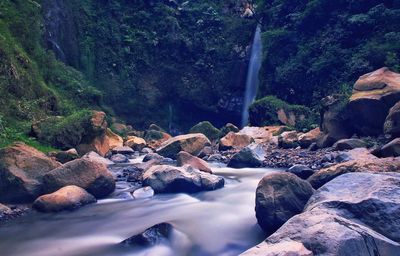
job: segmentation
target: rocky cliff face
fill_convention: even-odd
[[[248,46],[255,28],[255,20],[241,18],[240,1],[222,1],[218,3],[214,1],[134,1],[99,1],[87,0],[81,1],[45,0],[42,6],[45,22],[45,38],[47,47],[53,51],[59,59],[84,73],[93,83],[105,93],[105,102],[115,110],[116,114],[126,119],[137,127],[143,127],[155,122],[167,127],[171,121],[180,128],[187,122],[187,128],[202,118],[213,119],[221,126],[226,121],[238,121],[242,102],[246,72]]]

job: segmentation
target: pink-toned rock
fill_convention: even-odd
[[[239,149],[241,149],[249,145],[254,142],[254,139],[248,135],[239,133],[229,132],[226,136],[220,139],[219,146],[220,150]]]
[[[211,173],[212,173],[212,171],[208,165],[209,164],[205,161],[186,152],[182,151],[178,153],[177,158],[177,166],[180,166],[189,165],[194,168],[204,172]]]

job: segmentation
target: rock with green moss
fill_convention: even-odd
[[[83,110],[66,117],[50,117],[39,122],[35,122],[32,126],[32,135],[36,137],[40,142],[48,144],[61,149],[67,149],[74,148],[81,144],[89,144],[97,137],[99,137],[105,134],[107,127],[106,116],[104,112]]]
[[[220,136],[220,130],[215,127],[208,121],[205,121],[201,122],[192,127],[189,132],[192,133],[201,133],[205,135],[208,139],[212,141],[216,141]]]
[[[299,130],[308,129],[314,124],[318,122],[317,115],[308,108],[304,106],[296,105],[292,105],[273,96],[268,96],[256,101],[250,106],[249,111],[249,119],[250,123],[254,126],[285,125],[289,126],[294,127]]]
[[[240,131],[238,127],[231,123],[228,123],[220,129],[220,133],[219,137],[221,138],[225,136],[230,132],[232,132],[236,133]]]

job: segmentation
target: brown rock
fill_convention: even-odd
[[[207,162],[186,152],[182,151],[178,153],[177,158],[177,166],[181,166],[188,165],[192,166],[194,168],[204,172],[211,173],[212,173],[212,171],[209,167]]]
[[[239,134],[244,134],[249,136],[254,139],[255,142],[258,143],[263,143],[268,142],[272,139],[273,135],[272,132],[267,129],[267,127],[253,127],[245,126],[241,131],[240,129]]]
[[[299,146],[298,137],[298,133],[295,131],[291,131],[287,132],[283,132],[278,138],[278,145],[283,148],[295,148]]]
[[[383,157],[396,157],[400,156],[400,138],[396,138],[398,139],[395,139],[390,142],[382,147],[380,151],[380,155]]]
[[[73,185],[70,186],[66,186],[50,194],[43,195],[36,199],[33,204],[33,208],[37,209],[38,211],[45,212],[56,212],[66,210],[73,210],[81,207],[87,204],[96,202],[96,198],[81,188]]]
[[[400,102],[399,100],[389,111],[389,113],[387,117],[386,118],[384,125],[384,133],[387,134],[388,134],[394,137],[400,137]]]
[[[116,147],[120,147],[123,146],[123,138],[111,131],[111,129],[107,129],[106,131],[106,135],[108,138],[109,144],[109,148],[112,149]]]
[[[358,159],[342,163],[320,170],[307,179],[315,190],[319,188],[328,182],[341,175],[346,173],[359,172],[400,172],[400,158],[382,158],[380,159],[375,157],[367,158],[365,156]]]
[[[351,113],[352,123],[356,132],[363,135],[378,135],[382,133],[385,120],[390,108],[400,100],[400,74],[392,72],[387,68],[381,68],[371,73],[361,76],[354,86],[352,95],[348,106]]]
[[[135,150],[137,151],[141,151],[145,146],[146,148],[146,141],[142,138],[134,136],[128,136],[127,141],[123,144],[126,146],[130,147]]]
[[[156,151],[159,154],[165,157],[168,157],[176,160],[176,156],[180,151],[184,151],[192,155],[197,156],[201,152],[204,147],[212,145],[211,143],[205,135],[199,133],[197,134],[190,134],[177,136],[170,139],[164,142]]]
[[[97,153],[101,156],[103,157],[109,152],[110,148],[109,141],[109,139],[105,134],[94,138],[90,143],[84,143],[77,146],[77,150],[80,155],[84,155],[92,151]]]
[[[254,139],[248,135],[239,133],[229,132],[226,136],[220,139],[219,145],[219,149],[222,150],[237,149],[241,149],[249,145],[254,142]]]
[[[61,165],[60,163],[48,157],[41,152],[33,148],[22,143],[16,143],[6,148],[0,149],[0,201],[8,203],[27,203],[31,202],[43,193],[42,186],[42,178],[45,174]]]
[[[308,148],[311,144],[316,143],[319,136],[321,136],[321,132],[319,127],[318,127],[304,134],[300,135],[298,139],[299,143],[302,148]]]
[[[70,185],[78,186],[86,190],[97,198],[101,198],[106,196],[113,192],[115,188],[115,182],[113,177],[105,165],[100,163],[81,158],[67,163],[49,172],[43,177],[46,191],[53,192],[63,187]]]

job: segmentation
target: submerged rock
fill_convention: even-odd
[[[115,182],[113,177],[105,165],[85,159],[78,159],[67,163],[47,173],[43,178],[46,191],[53,192],[63,187],[70,185],[78,186],[86,190],[97,198],[102,198],[113,192],[115,188]]]
[[[27,203],[32,202],[39,196],[44,193],[43,188],[43,183],[42,179],[45,174],[62,165],[60,163],[48,157],[41,152],[23,143],[15,143],[7,148],[0,149],[0,202],[11,203]]]
[[[200,133],[190,134],[177,136],[170,139],[164,142],[156,151],[159,154],[165,157],[176,159],[177,154],[181,151],[184,151],[192,155],[197,156],[201,151],[204,147],[212,145],[211,143],[205,135]]]
[[[92,195],[87,192],[83,189],[79,187],[73,185],[71,186],[67,186],[60,189],[50,194],[43,195],[36,199],[33,204],[33,207],[39,211],[44,212],[56,212],[66,210],[73,210],[81,207],[87,204],[96,202],[96,198]]]
[[[155,192],[154,191],[151,187],[147,186],[148,187],[145,187],[135,190],[132,194],[135,199],[141,199],[153,197]]]
[[[244,148],[237,153],[233,155],[228,164],[228,167],[234,168],[259,167],[262,165],[265,155],[265,153],[261,145],[257,144],[252,144]]]
[[[271,234],[274,232],[293,216],[302,212],[307,202],[314,192],[314,190],[308,182],[303,180],[292,174],[284,172],[280,172],[267,175],[259,182],[256,193],[256,205],[255,210],[257,219],[259,224],[266,234]]]
[[[156,193],[193,193],[218,189],[224,187],[224,179],[220,177],[200,171],[189,166],[180,167],[176,167],[165,165],[157,165],[152,167],[143,174],[143,185],[152,187]]]
[[[207,173],[212,173],[212,171],[208,165],[209,164],[205,161],[197,157],[193,156],[186,152],[182,151],[178,153],[177,158],[177,166],[180,166],[189,165],[194,168]]]
[[[145,230],[145,231],[139,234],[133,236],[127,239],[120,243],[126,246],[137,246],[141,247],[158,245],[159,244],[168,240],[169,237],[172,230],[172,226],[170,224],[166,223],[161,223],[163,224],[158,224]]]

